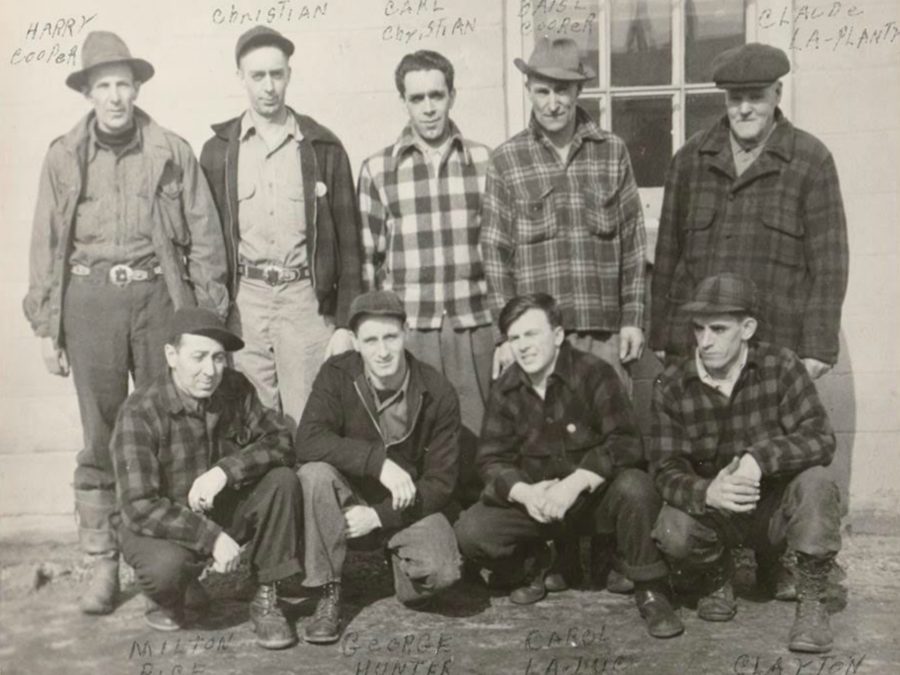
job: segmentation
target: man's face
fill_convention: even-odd
[[[84,95],[93,105],[99,129],[107,133],[116,134],[127,130],[133,125],[134,105],[139,92],[140,83],[135,81],[130,65],[119,63],[97,66],[88,73],[88,85]]]
[[[406,73],[404,80],[405,93],[403,100],[411,122],[416,133],[429,145],[438,146],[445,140],[449,132],[449,114],[455,99],[455,91],[448,91],[444,74],[438,70],[419,70]]]
[[[197,399],[209,398],[218,387],[222,379],[228,356],[223,346],[216,340],[205,336],[192,334],[183,334],[177,347],[170,344],[165,345],[165,355],[175,383],[180,390]]]
[[[354,337],[354,345],[362,357],[367,374],[382,383],[386,383],[403,372],[405,361],[405,350],[406,330],[404,324],[398,317],[371,315],[363,317],[359,322]]]
[[[781,100],[781,83],[777,82],[764,87],[740,88],[726,90],[726,104],[730,127],[735,137],[744,144],[750,146],[755,145],[764,140],[774,124],[775,118],[775,111]]]
[[[730,314],[695,315],[692,320],[693,329],[701,361],[709,373],[715,376],[726,376],[736,364],[740,357],[742,344],[750,340],[757,328],[757,321],[751,317],[739,318]]]
[[[576,83],[568,83],[530,76],[526,85],[526,89],[531,103],[534,116],[539,125],[549,133],[558,133],[566,130],[568,126],[574,127],[574,122],[577,110],[577,99],[580,92],[580,85]]]
[[[273,119],[280,115],[285,107],[286,90],[290,80],[291,70],[288,64],[288,58],[279,48],[272,46],[261,46],[247,52],[241,57],[238,76],[246,90],[251,109],[258,115],[267,119]]]
[[[555,363],[556,357],[564,339],[564,332],[561,326],[552,327],[545,311],[536,308],[528,310],[510,325],[507,332],[507,338],[517,363],[533,380],[537,380],[549,374]]]

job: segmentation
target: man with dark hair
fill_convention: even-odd
[[[296,436],[297,459],[302,463],[298,472],[303,491],[305,526],[305,585],[321,589],[313,619],[305,626],[304,639],[312,643],[331,643],[341,638],[341,577],[349,541],[383,544],[392,565],[397,598],[407,605],[420,605],[458,580],[460,561],[451,523],[459,510],[453,499],[459,468],[458,454],[459,412],[457,397],[448,380],[406,351],[405,306],[391,291],[371,291],[356,298],[351,306],[349,322],[357,351],[334,357],[321,366]]]
[[[210,557],[217,572],[229,572],[238,568],[241,543],[250,542],[250,568],[260,586],[248,609],[260,646],[270,649],[286,648],[297,641],[277,602],[275,583],[300,571],[302,500],[294,471],[290,434],[281,415],[262,406],[252,385],[243,375],[226,367],[227,353],[241,349],[244,343],[211,312],[195,308],[175,311],[164,353],[170,372],[150,385],[135,391],[121,408],[111,443],[120,512],[115,515],[125,560],[135,568],[136,578],[147,599],[145,622],[154,630],[175,631],[186,624],[185,607],[208,601],[197,577]]]
[[[409,323],[406,346],[416,358],[440,371],[455,387],[461,403],[464,458],[474,452],[475,440],[481,428],[495,340],[479,243],[481,200],[489,149],[464,137],[449,116],[456,96],[453,65],[438,52],[424,50],[404,55],[394,74],[397,88],[409,118],[397,141],[365,160],[360,171],[359,194],[365,262],[363,269],[364,284],[369,288],[391,289],[403,300]],[[474,482],[464,475],[464,485]]]
[[[835,447],[835,437],[811,379],[801,360],[790,350],[756,340],[758,299],[754,282],[736,275],[722,274],[705,278],[682,309],[693,328],[697,347],[694,354],[667,368],[655,383],[651,411],[653,423],[649,451],[652,473],[665,502],[653,532],[661,550],[673,563],[696,572],[706,583],[697,606],[699,618],[711,621],[729,621],[737,611],[731,584],[733,547],[753,547],[761,559],[779,557],[786,547],[797,554],[797,595],[799,600],[788,643],[791,651],[828,652],[833,640],[824,602],[829,568],[841,545],[839,492],[824,467],[831,463]]]
[[[554,570],[555,547],[546,540],[574,538],[582,534],[616,536],[620,570],[635,583],[635,601],[651,635],[662,638],[680,634],[684,629],[667,598],[667,569],[650,536],[661,502],[649,476],[637,467],[643,462],[641,440],[628,396],[619,377],[607,362],[572,347],[565,339],[560,310],[546,293],[513,297],[500,313],[500,325],[517,362],[506,370],[492,389],[477,457],[478,468],[486,484],[480,501],[464,512],[455,526],[460,549],[471,561],[488,566],[523,557],[534,559],[534,576],[528,584],[513,591],[510,600],[526,605],[541,600],[547,592],[567,588]]]
[[[289,60],[294,51],[293,43],[271,27],[257,26],[240,35],[235,50],[238,79],[246,91],[250,108],[237,118],[213,126],[214,136],[204,144],[200,161],[210,183],[223,224],[230,268],[230,280],[235,303],[229,323],[245,340],[247,347],[235,356],[235,366],[254,383],[265,406],[283,411],[292,427],[298,421],[322,358],[351,348],[350,333],[346,329],[347,309],[360,288],[360,257],[358,213],[349,159],[337,136],[311,118],[294,112],[285,102],[291,71]]]
[[[44,363],[51,374],[65,376],[72,370],[81,416],[84,446],[78,454],[73,486],[80,544],[91,560],[91,582],[79,601],[83,613],[104,614],[113,610],[118,589],[118,546],[109,519],[115,505],[115,487],[108,443],[119,408],[128,395],[129,375],[139,388],[166,371],[163,350],[166,328],[173,308],[201,304],[224,316],[228,309],[225,255],[220,227],[209,191],[187,141],[159,126],[135,104],[142,84],[154,75],[154,67],[145,60],[132,57],[125,43],[114,32],[89,32],[82,50],[82,69],[68,75],[66,85],[83,95],[94,109],[69,132],[51,143],[42,171],[31,239],[29,289],[22,306],[35,333],[41,338]]]

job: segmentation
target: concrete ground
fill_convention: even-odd
[[[244,573],[227,577],[211,574],[204,582],[216,599],[208,616],[180,633],[162,634],[143,627],[143,601],[126,574],[124,600],[113,615],[95,618],[81,615],[75,606],[84,571],[73,542],[39,543],[6,540],[0,549],[0,675],[227,675],[231,674],[418,675],[456,674],[597,675],[601,673],[666,674],[717,673],[739,675],[898,674],[900,667],[900,536],[848,535],[839,559],[847,577],[834,591],[832,624],[836,635],[834,651],[821,657],[790,654],[785,645],[795,605],[763,599],[753,585],[752,566],[739,569],[739,614],[730,624],[706,624],[687,606],[680,610],[687,631],[680,637],[660,642],[647,636],[630,597],[589,590],[572,590],[553,595],[535,607],[519,607],[475,582],[464,582],[429,611],[408,610],[391,598],[391,578],[379,554],[353,553],[345,578],[348,624],[342,642],[327,647],[302,644],[282,652],[268,652],[255,647],[245,605],[252,590]],[[311,598],[289,607],[299,629],[313,610]]]

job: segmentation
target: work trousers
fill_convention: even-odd
[[[633,581],[650,581],[666,576],[667,568],[650,535],[661,506],[661,499],[648,475],[637,469],[625,469],[609,484],[604,484],[591,495],[584,493],[569,510],[561,522],[541,523],[533,519],[521,505],[497,506],[478,501],[461,515],[455,526],[458,543],[464,557],[487,567],[510,560],[531,545],[550,540],[566,540],[583,535],[614,535],[616,539],[615,566]]]
[[[365,503],[342,474],[330,464],[323,462],[311,462],[301,466],[298,472],[303,494],[305,523],[305,587],[319,587],[327,583],[340,581],[348,544],[343,511],[351,506]],[[406,604],[412,604],[428,598],[449,587],[459,579],[461,562],[452,527],[444,514],[436,513],[427,516],[404,528],[392,531],[376,530],[375,543],[385,545],[391,559],[396,598]]]

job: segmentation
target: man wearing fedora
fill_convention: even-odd
[[[175,631],[187,624],[186,608],[201,609],[210,600],[197,577],[211,558],[214,570],[223,573],[236,570],[240,561],[241,544],[248,543],[250,570],[259,586],[248,610],[260,647],[278,649],[294,645],[297,639],[277,603],[276,582],[301,571],[302,498],[294,470],[290,432],[281,415],[262,406],[252,384],[242,375],[226,366],[227,355],[243,348],[243,341],[229,330],[216,314],[200,308],[186,308],[174,312],[164,352],[169,371],[152,383],[135,391],[121,408],[111,443],[119,505],[115,518],[125,560],[135,569],[137,580],[146,597],[145,623],[156,630]]]
[[[722,52],[712,63],[713,80],[725,93],[725,114],[710,128],[692,137],[676,154],[667,176],[652,277],[650,346],[659,356],[687,354],[694,348],[687,317],[677,310],[702,278],[723,272],[734,272],[755,281],[761,295],[757,329],[760,339],[791,349],[800,356],[814,380],[829,370],[838,358],[841,309],[847,286],[848,258],[846,223],[835,163],[827,148],[814,136],[793,126],[781,111],[782,77],[790,71],[790,63],[784,51],[757,42]]]
[[[42,170],[31,241],[29,290],[22,305],[35,333],[42,339],[43,360],[51,374],[66,376],[71,368],[79,403],[85,447],[78,455],[74,481],[79,537],[83,550],[91,556],[92,580],[80,603],[83,612],[98,614],[112,612],[118,587],[118,548],[109,520],[115,501],[114,480],[108,446],[117,411],[127,396],[130,374],[138,387],[165,371],[163,348],[167,323],[174,308],[199,304],[225,315],[228,307],[223,239],[209,190],[188,143],[157,124],[134,104],[142,84],[152,77],[155,69],[145,60],[132,57],[125,43],[112,32],[89,32],[82,49],[82,69],[67,76],[66,85],[85,96],[93,108],[77,125],[50,145]]]
[[[660,549],[674,567],[694,571],[704,581],[697,607],[699,618],[709,621],[729,621],[737,611],[731,580],[733,569],[732,550],[740,545],[750,547],[765,558],[780,555],[786,547],[795,552],[798,602],[789,637],[789,649],[804,652],[825,652],[831,648],[833,640],[825,601],[829,568],[841,546],[839,491],[824,467],[831,463],[835,448],[835,436],[811,378],[801,359],[791,350],[756,339],[760,298],[751,279],[724,273],[702,279],[688,302],[680,308],[696,339],[693,353],[668,366],[654,383],[649,454],[653,476],[664,502],[652,534]]]
[[[234,305],[229,323],[243,338],[247,347],[235,356],[235,366],[255,384],[264,405],[282,411],[294,427],[299,419],[322,358],[352,348],[346,325],[348,307],[361,288],[361,263],[359,214],[349,160],[337,136],[311,118],[294,112],[284,101],[291,76],[289,61],[295,44],[270,27],[256,26],[239,36],[235,50],[238,79],[247,94],[249,108],[236,118],[213,126],[214,135],[203,145],[200,161],[210,184],[223,225]]]

